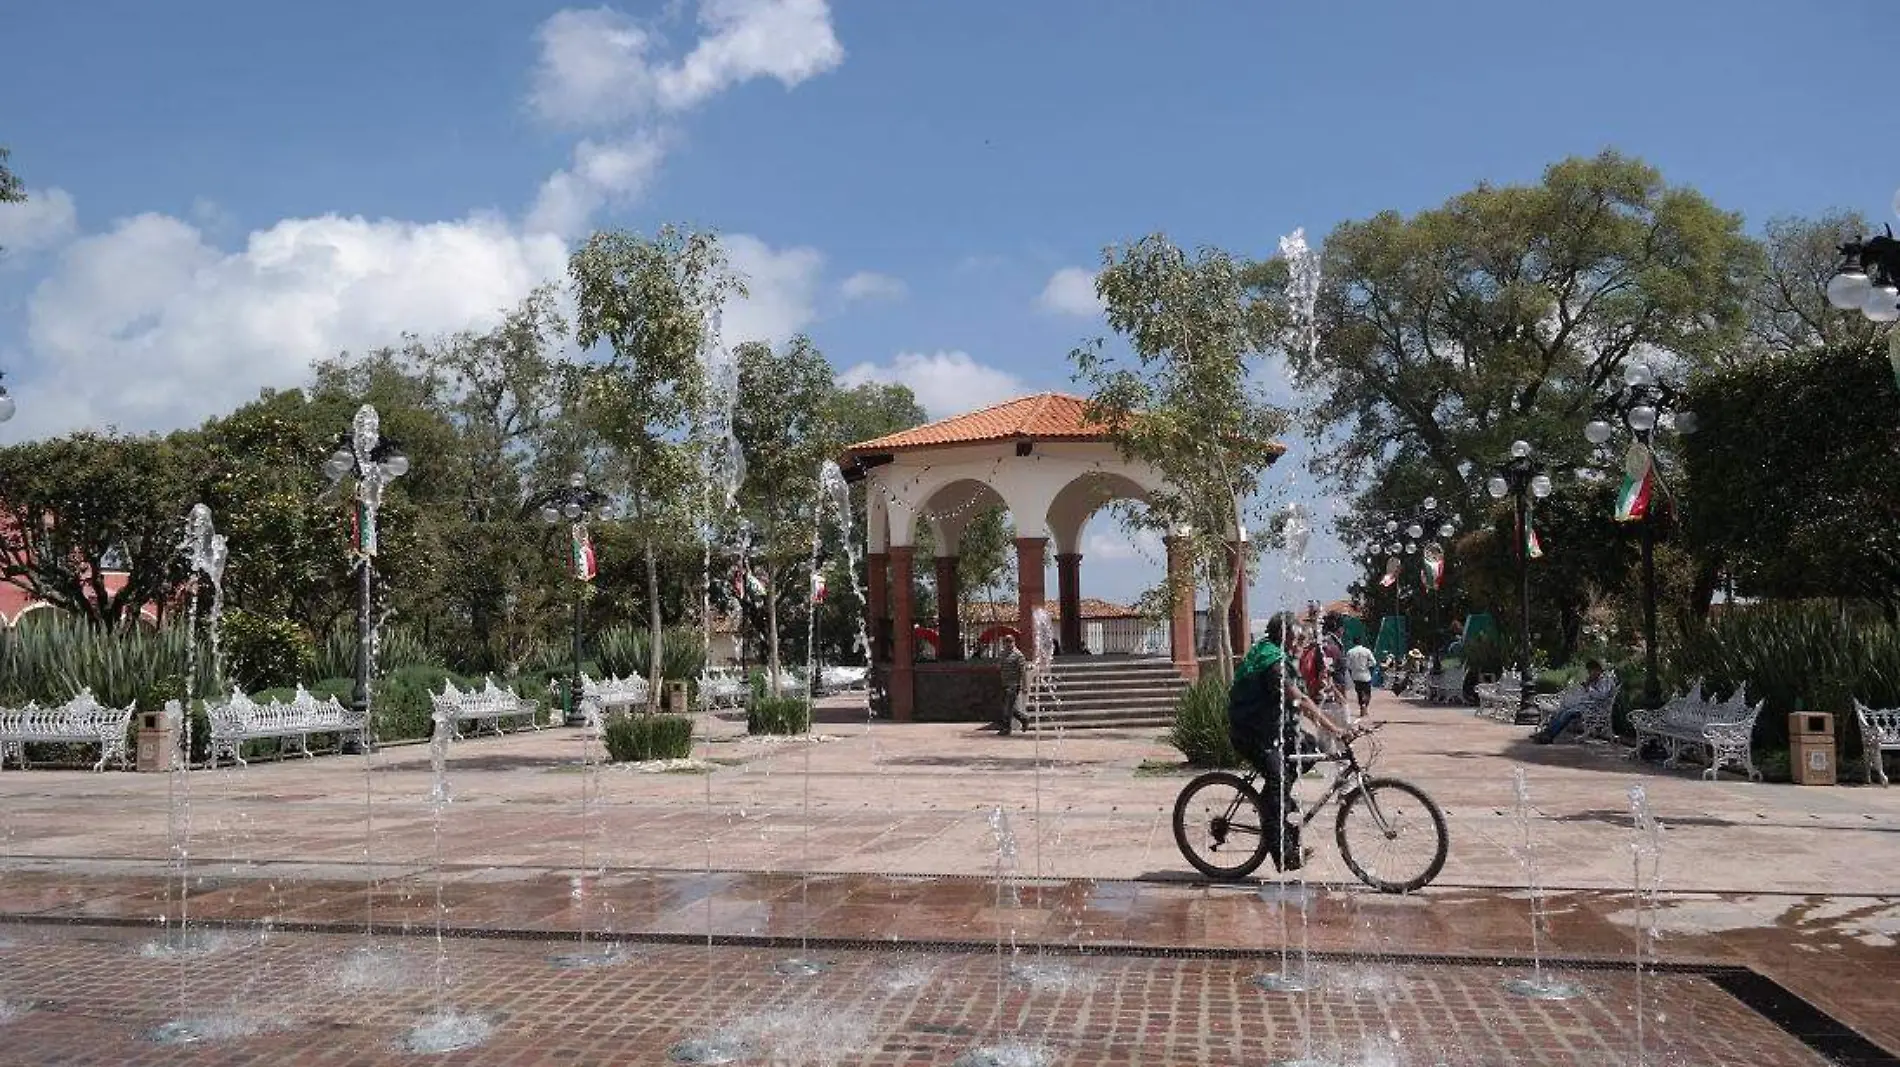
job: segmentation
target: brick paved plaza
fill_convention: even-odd
[[[0,873],[0,1063],[665,1063],[678,1043],[704,1039],[759,1063],[949,1064],[971,1047],[1020,1040],[1052,1063],[1253,1064],[1302,1055],[1337,1063],[1634,1063],[1636,914],[1631,896],[1627,786],[1641,780],[1667,829],[1653,954],[1672,969],[1648,976],[1647,1063],[1892,1063],[1900,1044],[1900,859],[1900,791],[1706,783],[1583,746],[1529,747],[1519,729],[1388,701],[1379,768],[1422,785],[1447,809],[1452,855],[1438,884],[1411,898],[1380,897],[1354,886],[1323,833],[1311,888],[1203,885],[1176,852],[1166,817],[1184,777],[1153,733],[1003,739],[965,727],[868,724],[842,701],[816,743],[755,741],[714,720],[691,768],[583,771],[578,732],[561,730],[456,743],[438,856],[426,748],[388,747],[372,758],[332,757],[190,775],[191,917],[205,952],[162,952],[180,895],[168,863],[168,777],[44,770],[0,776],[6,854]],[[1527,971],[1531,938],[1510,772],[1527,767],[1551,925],[1542,947],[1580,997],[1541,1003],[1505,994],[1501,981]],[[395,1041],[437,1003],[490,1016],[496,1028],[481,1047],[430,1059],[401,1051]],[[142,1040],[160,1022],[216,1016],[220,1039],[181,1048]],[[581,933],[627,946],[613,967],[557,967]],[[1014,871],[1000,895],[991,814],[1002,805],[1020,846]],[[1279,968],[1284,945],[1313,993],[1266,993],[1249,978]],[[831,964],[817,976],[782,977],[773,965],[794,956]],[[444,901],[446,989],[436,985],[436,893]],[[381,966],[351,964],[373,923]]]

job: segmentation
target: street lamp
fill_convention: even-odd
[[[378,412],[366,403],[354,416],[350,433],[342,435],[322,468],[334,486],[350,475],[355,475],[355,534],[351,550],[359,568],[358,648],[352,705],[368,722],[374,629],[372,613],[373,562],[378,550],[377,519],[385,486],[407,473],[410,463],[395,440],[381,437]]]
[[[1548,497],[1554,488],[1544,465],[1535,460],[1533,447],[1527,441],[1519,440],[1510,445],[1510,458],[1498,466],[1485,487],[1492,498],[1501,499],[1508,495],[1515,497],[1519,568],[1520,604],[1519,637],[1520,647],[1520,699],[1517,717],[1519,723],[1534,723],[1537,717],[1533,706],[1534,682],[1531,665],[1531,643],[1529,561],[1533,536],[1533,500]]]
[[[1648,364],[1636,363],[1626,371],[1624,387],[1597,404],[1592,420],[1584,426],[1585,437],[1596,449],[1595,461],[1606,465],[1613,457],[1608,445],[1621,425],[1627,426],[1635,440],[1624,457],[1624,478],[1618,497],[1615,521],[1641,523],[1646,655],[1644,693],[1645,704],[1654,707],[1660,702],[1656,590],[1654,568],[1655,510],[1652,498],[1655,486],[1653,441],[1661,433],[1693,434],[1699,426],[1694,412],[1684,409],[1685,397],[1679,389],[1659,379]],[[1603,471],[1587,467],[1579,473],[1589,481],[1602,481]]]
[[[1427,496],[1415,512],[1389,514],[1367,542],[1365,563],[1376,566],[1380,553],[1386,554],[1383,581],[1389,578],[1394,591],[1394,614],[1402,618],[1401,592],[1404,584],[1401,578],[1407,557],[1418,557],[1428,580],[1421,583],[1433,595],[1433,602],[1428,611],[1428,626],[1436,625],[1436,591],[1444,558],[1444,548],[1440,542],[1454,536],[1461,518],[1442,507],[1436,497]]]
[[[551,527],[567,521],[570,525],[570,548],[571,572],[577,581],[573,607],[572,642],[572,674],[569,680],[563,722],[564,726],[579,727],[587,725],[585,714],[581,709],[582,681],[584,588],[594,578],[595,566],[593,551],[586,524],[587,517],[607,501],[604,495],[588,487],[584,473],[574,472],[565,485],[538,494],[528,501],[527,510],[538,510],[543,521]]]
[[[1843,310],[1859,310],[1866,318],[1879,323],[1900,322],[1900,240],[1896,240],[1889,225],[1883,234],[1840,245],[1841,263],[1826,287],[1827,298],[1834,307]]]

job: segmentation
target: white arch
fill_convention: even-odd
[[[1145,503],[1150,500],[1150,489],[1128,474],[1120,471],[1096,470],[1078,476],[1058,492],[1047,513],[1047,523],[1053,539],[1056,554],[1072,554],[1081,552],[1082,534],[1091,518],[1106,505],[1117,500],[1133,500]]]

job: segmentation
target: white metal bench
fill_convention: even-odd
[[[1865,780],[1870,784],[1877,779],[1884,786],[1890,783],[1882,762],[1883,753],[1890,751],[1900,752],[1900,707],[1875,710],[1856,700],[1855,707],[1860,728],[1867,767]]]
[[[743,704],[748,694],[748,688],[745,678],[733,672],[721,670],[715,670],[708,673],[700,682],[700,698],[709,707],[735,707]]]
[[[1460,704],[1464,703],[1464,689],[1468,674],[1468,666],[1461,664],[1456,667],[1442,667],[1437,674],[1427,675],[1425,686],[1425,694],[1427,702]]]
[[[1709,764],[1702,774],[1706,780],[1714,780],[1725,765],[1747,774],[1752,782],[1763,778],[1753,761],[1752,740],[1753,728],[1765,701],[1758,701],[1751,707],[1747,704],[1745,684],[1725,701],[1713,702],[1704,697],[1699,680],[1689,693],[1674,697],[1658,709],[1640,709],[1631,713],[1631,721],[1636,734],[1636,748],[1631,756],[1641,756],[1646,740],[1655,739],[1667,753],[1665,767],[1677,767],[1685,750],[1706,750]]]
[[[89,688],[83,688],[70,701],[58,707],[43,707],[30,702],[23,708],[0,708],[0,769],[10,757],[24,769],[28,766],[24,746],[31,743],[97,744],[101,747],[100,757],[92,770],[101,772],[109,761],[116,760],[123,766],[127,761],[127,736],[134,710],[133,706],[117,709],[100,705]]]
[[[834,666],[821,668],[819,672],[820,691],[828,693],[863,688],[867,683],[868,670],[863,667]]]
[[[496,686],[492,678],[487,678],[484,690],[458,690],[451,681],[445,682],[445,691],[440,694],[432,694],[432,704],[460,737],[462,723],[475,723],[479,734],[484,723],[493,734],[502,735],[501,721],[505,719],[527,719],[526,727],[538,730],[539,702],[521,697],[512,691]]]
[[[227,756],[240,767],[247,765],[242,755],[243,741],[277,739],[284,742],[284,753],[296,752],[310,759],[309,737],[314,734],[355,735],[365,747],[369,743],[367,718],[361,712],[343,705],[333,696],[319,701],[299,684],[292,701],[257,703],[241,692],[233,692],[228,700],[205,706],[210,729],[209,767],[216,769],[221,758]]]
[[[1478,715],[1514,724],[1521,704],[1522,687],[1521,674],[1514,668],[1503,677],[1495,681],[1481,683],[1475,687],[1478,698]],[[1558,707],[1559,698],[1553,694],[1533,694],[1530,702],[1540,721],[1547,719]]]
[[[649,688],[647,680],[639,677],[623,678],[615,677],[600,681],[583,676],[581,709],[590,722],[599,722],[610,711],[644,708],[648,702]]]
[[[1547,729],[1552,719],[1574,701],[1582,710],[1577,732],[1579,741],[1585,743],[1604,743],[1615,741],[1613,717],[1616,700],[1622,685],[1614,672],[1605,672],[1610,685],[1606,690],[1595,694],[1585,692],[1580,681],[1554,697],[1538,697],[1541,728]]]

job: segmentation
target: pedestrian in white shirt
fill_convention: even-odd
[[[1367,712],[1372,689],[1372,674],[1375,661],[1374,653],[1362,643],[1357,643],[1345,653],[1346,667],[1356,693],[1360,715],[1364,716]]]

